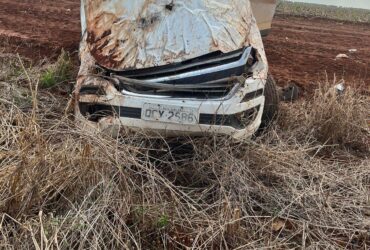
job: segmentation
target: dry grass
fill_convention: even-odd
[[[326,145],[330,145],[342,148],[344,150],[351,150],[351,153],[360,152],[358,153],[370,154],[370,132],[369,128],[370,124],[370,97],[367,95],[362,95],[360,91],[350,86],[341,94],[334,87],[335,83],[331,84],[326,83],[319,86],[310,100],[304,100],[294,105],[291,112],[286,112],[286,117],[281,118],[281,125],[287,130],[292,131],[295,135],[301,139],[307,138],[314,139],[320,143]]]
[[[277,126],[266,134],[254,140],[236,142],[224,137],[201,138],[151,139],[142,134],[128,135],[123,134],[118,138],[112,138],[79,130],[68,117],[61,116],[66,99],[54,96],[47,92],[37,91],[37,74],[27,74],[23,71],[18,75],[0,79],[7,82],[12,94],[0,99],[0,247],[6,249],[34,248],[39,249],[210,249],[297,248],[367,248],[370,244],[370,161],[367,155],[369,134],[368,126],[361,122],[367,119],[368,98],[358,101],[355,93],[350,92],[338,98],[331,95],[329,90],[322,89],[311,102],[283,105],[282,114]],[[29,101],[20,106],[16,101],[19,88],[25,92],[21,95]],[[361,143],[361,153],[353,145]],[[15,59],[14,64],[18,67],[23,68]],[[335,115],[336,122],[332,120],[330,114]],[[327,126],[336,126],[331,131]]]

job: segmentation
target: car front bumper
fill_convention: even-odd
[[[258,129],[260,125],[264,106],[265,98],[263,94],[265,80],[251,77],[247,78],[243,84],[234,88],[229,95],[223,98],[213,99],[172,98],[155,95],[148,95],[133,93],[127,91],[121,92],[116,89],[110,82],[94,77],[83,80],[91,86],[104,86],[105,95],[100,95],[88,93],[80,93],[75,107],[76,115],[80,125],[86,129],[90,128],[95,131],[104,131],[116,134],[121,128],[163,136],[198,135],[221,134],[228,135],[238,139],[247,138],[253,135]],[[191,125],[187,124],[169,123],[158,121],[148,121],[141,118],[143,105],[147,103],[165,105],[190,107],[199,111],[199,119],[196,124]],[[104,114],[96,118],[92,118],[91,114],[97,111]]]

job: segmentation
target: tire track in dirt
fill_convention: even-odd
[[[327,75],[331,81],[335,76],[339,79],[343,78],[349,82],[368,84],[364,87],[369,89],[370,79],[370,24],[362,24],[348,23],[316,18],[308,18],[288,16],[277,16],[274,21],[272,32],[264,40],[272,74],[281,86],[293,82],[307,90],[313,85],[317,85],[318,81],[324,81]],[[54,58],[63,48],[71,52],[77,52],[80,38],[79,5],[79,0],[0,0],[0,52],[19,53],[23,56],[36,60],[46,57]],[[335,60],[336,54],[345,53],[351,57],[347,59]],[[358,49],[357,53],[349,54],[348,49]]]

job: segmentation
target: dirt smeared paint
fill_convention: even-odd
[[[105,67],[118,70],[159,66],[182,61],[193,58],[215,51],[230,52],[259,40],[252,37],[257,35],[249,1],[242,0],[232,1],[215,0],[211,1],[185,0],[164,0],[158,1],[146,0],[134,1],[110,0],[108,1],[89,1],[85,2],[86,23],[88,35],[86,44],[97,62]],[[256,45],[258,49],[263,45]]]

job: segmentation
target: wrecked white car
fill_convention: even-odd
[[[165,136],[176,135],[194,135],[207,133],[231,135],[235,138],[244,138],[253,135],[262,123],[266,125],[276,113],[278,102],[274,81],[268,75],[268,65],[258,24],[264,27],[264,31],[270,27],[276,1],[270,0],[252,1],[252,6],[249,0],[134,0],[82,0],[81,16],[83,36],[80,46],[80,56],[81,64],[75,92],[75,113],[79,122],[88,128],[117,131],[122,128],[157,133]],[[253,10],[260,13],[260,24],[254,19]]]

